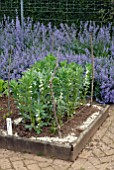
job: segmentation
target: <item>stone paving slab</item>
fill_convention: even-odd
[[[44,157],[42,157],[35,155],[24,153],[15,152],[3,149],[0,149],[0,170],[114,170],[114,105],[112,105],[109,110],[109,116],[100,128],[93,137],[89,143],[83,150],[78,157],[74,162],[69,162],[61,160],[55,159],[51,159]]]

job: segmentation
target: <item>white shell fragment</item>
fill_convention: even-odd
[[[13,121],[15,125],[16,125],[20,124],[23,119],[24,118],[20,117],[18,118]]]
[[[84,122],[82,122],[84,123],[77,128],[80,130],[85,130],[88,126],[89,128],[89,126],[95,119],[100,113],[99,111],[94,113]]]
[[[94,107],[100,110],[102,110],[104,109],[100,106],[96,105],[91,105]]]
[[[79,137],[75,136],[76,135],[72,133],[72,134],[69,135],[63,138],[55,137],[47,137],[49,136],[41,137],[36,137],[38,138],[32,137],[29,139],[33,140],[37,140],[51,142],[57,143],[57,142],[61,144],[66,143],[64,144],[75,142],[73,141],[77,140],[77,138]]]
[[[7,131],[1,129],[0,132],[2,135],[7,136]]]

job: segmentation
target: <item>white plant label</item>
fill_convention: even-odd
[[[13,134],[12,131],[12,122],[11,118],[6,118],[7,127],[7,131],[8,135],[12,135]]]

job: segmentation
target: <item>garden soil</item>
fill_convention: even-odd
[[[72,118],[68,118],[66,115],[63,119],[63,125],[61,127],[62,136],[64,137],[72,133],[76,134],[76,136],[79,136],[81,132],[78,128],[79,124],[80,125],[93,113],[98,111],[98,109],[94,107],[90,106],[81,106],[80,108],[76,109],[76,111]],[[8,98],[5,96],[1,97],[0,98],[0,129],[6,130],[6,118],[9,117],[12,119],[12,122],[16,119],[20,117],[18,109],[17,109],[13,98],[11,96],[10,101],[10,113],[8,110]],[[48,136],[52,137],[54,136],[58,136],[58,134],[56,133],[52,133],[52,130],[50,130],[50,127],[46,127],[42,128],[42,132],[39,134],[35,134],[37,133],[33,130],[29,131],[30,130],[26,129],[24,125],[25,125],[24,122],[22,122],[18,125],[14,125],[16,124],[12,123],[13,130],[13,134],[18,134],[18,136],[23,137],[29,138],[32,137],[41,137]]]

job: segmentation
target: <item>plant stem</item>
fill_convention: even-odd
[[[51,50],[53,53],[54,47],[54,34],[52,34],[52,41]]]
[[[92,33],[90,33],[90,39],[91,53],[91,57],[92,71],[92,76],[91,89],[91,99],[90,104],[91,106],[93,101],[93,97],[94,83],[94,59],[93,48],[92,37]]]
[[[9,63],[8,76],[8,112],[10,113],[11,110],[10,105],[10,72],[11,60],[12,50],[11,50],[9,58]]]

